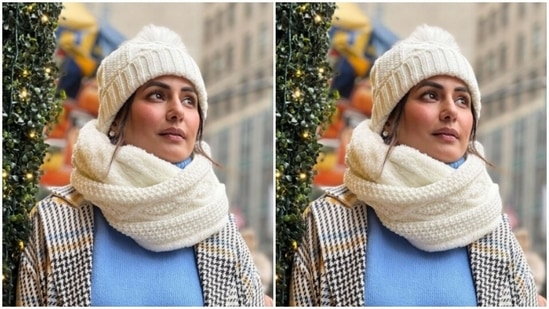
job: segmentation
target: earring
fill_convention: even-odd
[[[109,137],[112,138],[114,137],[116,133],[112,130],[110,130],[108,134]]]
[[[382,136],[385,138],[387,138],[389,134],[389,132],[385,130],[382,132]]]

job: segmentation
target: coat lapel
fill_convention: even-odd
[[[316,216],[321,216],[323,220],[317,220],[318,231],[328,231],[320,236],[321,248],[326,251],[321,254],[325,257],[326,274],[330,292],[335,302],[334,306],[348,306],[355,307],[364,305],[364,279],[365,271],[367,223],[366,205],[358,201],[355,195],[339,186],[334,192],[328,191],[325,201],[324,209],[317,212]]]
[[[64,187],[60,191],[56,191],[51,200],[57,205],[49,205],[39,210],[44,212],[41,217],[45,220],[44,225],[46,240],[53,272],[52,275],[55,283],[56,293],[62,306],[91,306],[91,279],[93,236],[93,206],[83,202],[80,195],[70,188]],[[55,222],[47,220],[55,218]]]

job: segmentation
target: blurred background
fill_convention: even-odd
[[[203,138],[211,146],[213,159],[223,166],[215,170],[221,182],[225,183],[232,213],[236,216],[238,225],[254,256],[268,294],[272,296],[273,206],[273,5],[269,3],[95,3],[65,3],[57,33],[58,47],[55,57],[64,74],[59,81],[58,88],[64,90],[67,95],[60,121],[53,129],[47,140],[51,146],[41,183],[46,194],[48,187],[68,184],[71,169],[70,160],[73,145],[80,127],[89,120],[97,116],[98,102],[94,74],[100,61],[126,39],[133,38],[147,23],[170,28],[180,35],[191,55],[199,65],[206,84],[209,107]]]
[[[332,21],[333,25],[330,31],[331,47],[329,58],[333,68],[340,73],[331,80],[331,87],[342,96],[336,104],[337,109],[330,125],[320,138],[325,147],[317,166],[318,173],[314,180],[316,188],[341,184],[343,179],[345,147],[353,127],[362,120],[371,116],[372,99],[367,78],[372,62],[399,39],[403,39],[410,35],[417,26],[424,24],[441,27],[453,34],[462,51],[474,68],[482,95],[482,108],[477,137],[485,148],[486,158],[497,167],[488,170],[494,181],[499,184],[504,210],[509,216],[512,227],[524,250],[534,273],[540,294],[546,296],[547,222],[546,180],[547,176],[547,109],[546,105],[547,45],[547,20],[546,3],[490,3],[338,3]]]

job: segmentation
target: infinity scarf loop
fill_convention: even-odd
[[[455,169],[411,147],[404,145],[395,146],[384,164],[385,156],[389,148],[378,134],[371,131],[368,119],[355,128],[346,153],[346,163],[347,167],[344,177],[344,183],[359,199],[373,208],[381,221],[387,228],[405,238],[418,248],[427,251],[442,251],[465,246],[477,240],[497,228],[501,220],[502,208],[498,185],[493,183],[482,160],[474,155],[469,155],[465,161],[459,168]],[[483,149],[480,143],[474,143],[482,156]]]
[[[89,201],[101,209],[105,218],[112,227],[133,239],[144,248],[153,251],[168,251],[191,246],[222,230],[228,220],[228,203],[224,185],[219,182],[213,171],[211,162],[203,156],[196,154],[190,164],[182,169],[139,148],[131,145],[125,145],[119,148],[111,165],[111,159],[115,149],[106,135],[97,130],[97,120],[91,120],[81,129],[73,152],[72,162],[74,167],[71,177],[71,184]],[[208,145],[203,142],[202,146],[206,153],[210,153]]]

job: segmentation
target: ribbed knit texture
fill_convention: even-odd
[[[368,208],[368,239],[366,251],[365,296],[365,305],[370,306],[477,306],[476,295],[466,246],[439,252],[428,252],[417,249],[404,238],[390,231],[382,225],[372,208]]]
[[[211,162],[205,157],[196,153],[190,164],[183,170],[135,146],[127,145],[120,147],[111,164],[111,159],[115,149],[106,135],[98,131],[95,120],[91,120],[81,129],[73,153],[73,171],[71,175],[71,184],[82,194],[84,198],[100,208],[109,224],[119,231],[133,239],[145,248],[154,251],[167,251],[192,246],[218,232],[225,226],[228,220],[228,203],[224,185],[220,183],[215,174]],[[203,142],[202,147],[207,154],[210,150],[207,144]]]
[[[102,60],[97,72],[97,79],[99,90],[99,100],[100,104],[98,118],[98,130],[107,134],[115,116],[126,101],[137,89],[148,81],[160,76],[169,75],[184,77],[192,83],[198,95],[199,105],[203,115],[203,122],[206,118],[208,106],[206,88],[199,67],[190,55],[178,34],[164,27],[150,25],[143,28],[135,38],[125,42],[117,49]]]
[[[91,283],[91,306],[188,306],[199,307],[203,306],[203,297],[194,249],[192,246],[167,252],[152,252],[143,248],[130,238],[113,229],[107,222],[98,208],[94,206],[94,234],[93,257]]]
[[[455,169],[412,148],[405,145],[395,146],[386,162],[384,162],[389,146],[384,143],[380,135],[370,129],[369,120],[365,120],[354,129],[346,154],[347,169],[344,176],[344,183],[359,199],[375,209],[376,213],[383,224],[392,231],[404,237],[415,246],[426,251],[442,251],[467,245],[479,239],[495,229],[501,221],[502,208],[498,185],[493,183],[486,170],[485,163],[476,155],[469,155],[464,163],[459,168]],[[483,156],[483,146],[476,141],[476,147]]]
[[[467,85],[471,94],[477,121],[480,117],[481,103],[480,90],[472,67],[469,62],[461,52],[453,36],[441,28],[424,25],[419,27],[406,39],[399,42],[375,61],[370,74],[370,79],[372,87],[373,104],[371,128],[375,133],[381,133],[390,113],[409,90],[425,79],[439,75],[447,75],[459,78]]]

